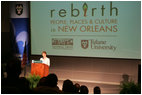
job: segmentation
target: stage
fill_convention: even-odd
[[[78,80],[74,78],[71,79],[67,77],[60,78],[59,76],[58,78],[59,82],[58,80],[58,86],[60,89],[61,91],[62,89],[63,81],[67,79],[68,79],[72,80],[74,84],[77,83],[79,83],[81,85],[86,85],[87,86],[89,90],[89,94],[93,94],[93,89],[95,86],[99,86],[101,89],[101,93],[104,94],[119,94],[120,89],[118,84],[114,84],[102,83],[104,82],[100,83],[102,82],[98,83],[100,82],[93,80],[95,81],[86,81],[82,79],[83,80]],[[26,68],[26,76],[28,76],[30,74],[31,70],[31,66],[29,65],[27,65]],[[54,72],[58,71],[56,70],[52,67],[50,69],[50,73],[54,73],[57,74]],[[23,70],[20,76],[20,77],[24,77],[24,72]],[[65,75],[66,76],[65,73],[66,72],[60,72],[60,73]],[[58,74],[56,75],[58,76]],[[80,76],[79,74],[78,76]]]
[[[141,60],[123,59],[102,58],[80,57],[73,57],[55,56],[49,56],[48,54],[48,58],[50,58],[50,66],[49,73],[54,73],[57,75],[59,82],[58,80],[58,85],[61,90],[62,90],[63,81],[67,79],[70,79],[75,85],[75,83],[79,83],[81,85],[85,85],[88,87],[90,95],[91,94],[93,94],[93,88],[96,86],[100,86],[102,94],[119,94],[120,88],[120,84],[123,80],[124,82],[123,75],[127,75],[129,76],[128,80],[134,80],[136,83],[138,79],[138,65],[141,61]],[[32,61],[33,60],[39,60],[41,56],[35,56],[35,55],[30,57]],[[30,65],[28,65],[26,71],[27,71],[26,76],[30,73],[31,68]],[[23,76],[25,74],[22,72],[21,76]]]

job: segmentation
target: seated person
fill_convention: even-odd
[[[74,94],[74,86],[72,81],[68,79],[66,80],[64,80],[62,90],[64,93],[65,94]]]
[[[94,87],[94,94],[101,94],[101,90],[99,86],[95,86],[97,87]]]
[[[62,92],[57,85],[58,81],[58,79],[56,75],[54,74],[50,74],[46,77],[42,78],[39,82],[40,82],[36,88],[34,90],[35,93],[40,94],[61,94]]]
[[[86,87],[88,86],[82,85],[80,88],[80,94],[88,94],[89,92],[88,88]]]
[[[76,83],[74,86],[74,92],[77,94],[79,94],[80,86],[80,84]]]

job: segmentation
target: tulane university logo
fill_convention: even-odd
[[[16,14],[20,16],[23,12],[23,4],[16,4]]]
[[[87,40],[81,40],[81,45],[83,49],[87,49],[89,45],[89,41]]]

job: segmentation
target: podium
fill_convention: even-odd
[[[41,63],[32,63],[31,66],[31,74],[34,75],[32,74],[39,75],[41,77],[46,77],[49,73],[49,66],[45,64]]]

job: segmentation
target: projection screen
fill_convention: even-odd
[[[141,2],[139,1],[85,1],[30,1],[30,9],[31,16],[30,20],[31,26],[31,55],[41,55],[41,51],[46,51],[48,55],[59,56],[70,56],[89,57],[93,57],[114,58],[118,58],[141,59]]]

